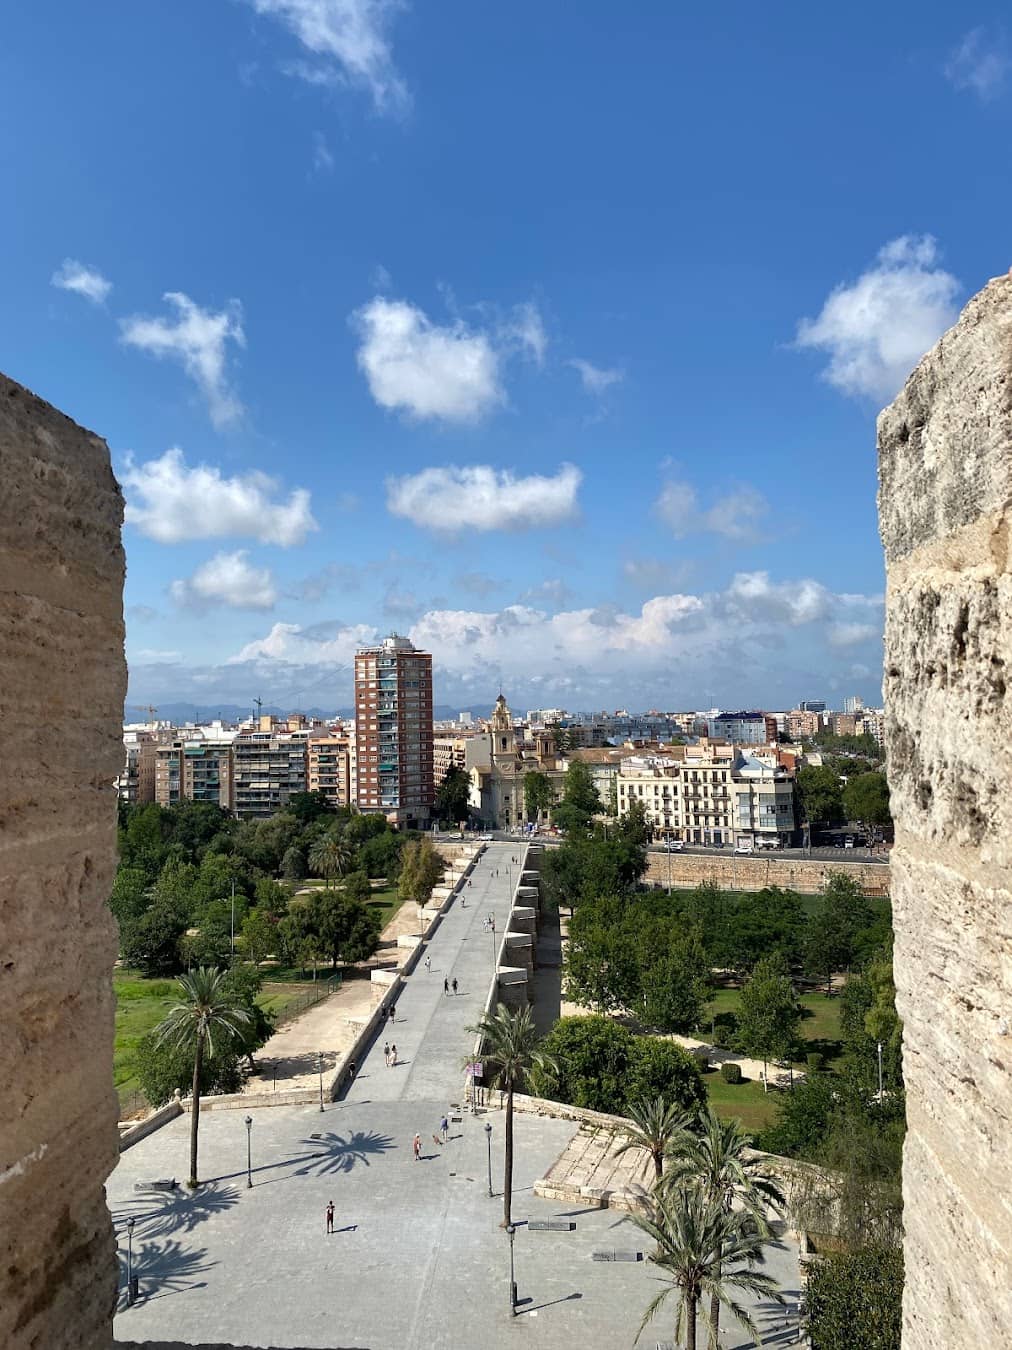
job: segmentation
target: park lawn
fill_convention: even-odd
[[[403,902],[398,894],[397,886],[374,888],[372,898],[368,903],[370,909],[379,914],[382,931],[398,912]]]
[[[812,991],[800,995],[803,1015],[799,1030],[801,1036],[805,1041],[819,1042],[819,1049],[830,1055],[839,1051],[841,1040],[841,1002],[839,996],[828,998],[821,991]],[[702,1030],[706,1031],[710,1017],[726,1012],[736,1012],[740,1004],[741,988],[722,988],[715,990],[707,1006]]]
[[[114,1083],[122,1102],[140,1089],[136,1071],[138,1047],[140,1040],[158,1025],[176,1001],[176,985],[173,979],[148,979],[135,971],[122,969],[114,971],[113,982],[116,1001],[114,1054]]]
[[[702,1075],[710,1105],[719,1116],[726,1119],[737,1117],[748,1132],[757,1133],[773,1123],[779,1096],[778,1092],[764,1093],[761,1083],[752,1079],[743,1079],[742,1084],[732,1085],[725,1082],[719,1071],[713,1070]]]

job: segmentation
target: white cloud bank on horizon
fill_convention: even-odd
[[[233,608],[266,610],[272,608],[277,600],[278,590],[270,569],[253,567],[248,561],[248,553],[245,549],[229,553],[219,553],[197,568],[189,578],[174,580],[169,587],[170,597],[180,606],[199,609],[221,605]]]
[[[536,475],[522,476],[486,465],[431,467],[414,474],[387,479],[387,510],[421,527],[449,535],[461,529],[514,531],[559,524],[577,516],[577,497],[583,474],[573,464],[563,464],[554,476]]]
[[[78,294],[96,304],[102,304],[112,289],[112,283],[102,275],[97,268],[74,259],[66,258],[61,265],[52,275],[50,281],[52,286]]]
[[[436,420],[459,424],[474,424],[506,402],[502,370],[509,356],[521,353],[542,366],[548,341],[539,311],[532,301],[517,305],[507,316],[485,328],[471,327],[458,317],[445,324],[434,323],[419,306],[378,295],[351,315],[350,323],[361,339],[356,359],[377,405],[419,421]]]
[[[258,14],[274,18],[290,31],[313,59],[289,62],[283,68],[285,72],[312,84],[327,86],[346,84],[366,90],[371,95],[376,111],[398,113],[411,103],[406,86],[395,66],[387,33],[393,17],[404,5],[401,0],[246,0]]]
[[[138,465],[129,455],[120,476],[127,495],[125,521],[161,544],[214,538],[249,537],[262,543],[288,547],[303,543],[309,533],[319,528],[310,510],[310,495],[307,489],[295,488],[287,500],[276,497],[278,481],[256,470],[227,479],[217,467],[204,464],[188,467],[181,448],[170,448],[160,457]]]
[[[182,292],[166,292],[162,298],[176,311],[176,318],[135,316],[120,321],[121,341],[159,359],[165,358],[179,362],[206,399],[212,423],[218,429],[234,423],[243,415],[243,405],[231,387],[227,373],[228,343],[245,348],[245,336],[242,324],[242,309],[238,300],[230,300],[224,309],[218,312],[202,308]]]
[[[893,399],[916,364],[958,317],[959,280],[939,266],[940,252],[933,236],[904,235],[886,244],[878,253],[875,262],[853,283],[836,286],[816,318],[800,320],[794,346],[828,353],[829,362],[822,374],[824,379],[847,395],[869,397],[884,403]]]

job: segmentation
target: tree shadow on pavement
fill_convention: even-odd
[[[799,1304],[801,1291],[785,1289],[781,1292],[786,1301],[784,1307],[770,1300],[760,1302],[752,1310],[752,1315],[760,1332],[759,1340],[745,1339],[736,1343],[732,1350],[752,1350],[756,1346],[797,1345],[800,1327]]]
[[[239,1193],[235,1188],[218,1186],[212,1181],[192,1192],[182,1189],[167,1195],[163,1204],[152,1206],[152,1197],[144,1197],[141,1203],[146,1207],[142,1210],[128,1207],[114,1211],[112,1215],[114,1226],[124,1241],[126,1240],[126,1219],[134,1217],[138,1232],[146,1240],[167,1236],[175,1231],[190,1232],[207,1219],[226,1212],[238,1203]]]
[[[354,1131],[345,1136],[334,1132],[322,1133],[319,1139],[309,1139],[302,1141],[308,1152],[288,1160],[291,1164],[302,1164],[295,1167],[294,1176],[348,1172],[359,1162],[369,1167],[371,1159],[398,1147],[390,1136],[374,1132]]]
[[[146,1241],[134,1245],[132,1269],[139,1285],[138,1303],[148,1302],[157,1298],[205,1287],[206,1281],[194,1279],[219,1263],[207,1260],[207,1248],[187,1248],[178,1240],[170,1239],[162,1242]],[[122,1246],[119,1251],[120,1277],[117,1310],[122,1311],[127,1307],[127,1251]]]

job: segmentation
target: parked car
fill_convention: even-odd
[[[668,839],[664,846],[665,850],[669,852],[679,852],[683,851],[685,846],[683,841],[679,839]]]
[[[734,845],[733,853],[737,855],[751,855],[754,851],[754,845],[750,842],[744,841],[740,841]]]
[[[855,841],[853,836],[846,836],[844,843],[844,849],[853,849],[855,846]]]

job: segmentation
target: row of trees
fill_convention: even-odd
[[[846,760],[826,757],[822,765],[805,765],[796,774],[795,788],[798,799],[798,818],[814,826],[831,827],[852,823],[862,826],[869,835],[879,834],[891,825],[888,784],[884,772]]]

